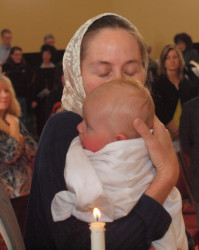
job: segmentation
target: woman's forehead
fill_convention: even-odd
[[[103,61],[103,58],[114,57],[116,58],[122,55],[129,59],[127,60],[132,60],[134,56],[139,57],[140,57],[140,51],[138,43],[134,36],[126,30],[120,28],[114,29],[107,28],[102,30],[98,33],[88,42],[86,55],[90,57],[97,57],[102,59]]]
[[[167,54],[168,55],[178,55],[177,51],[174,49],[172,49],[168,51]]]
[[[10,90],[10,89],[7,85],[3,84],[0,83],[0,90]]]
[[[105,27],[107,28],[103,28],[92,34],[90,39],[88,39],[89,41],[95,43],[94,40],[106,40],[106,42],[112,39],[121,38],[117,40],[120,41],[124,41],[128,39],[132,39],[134,40],[135,38],[133,33],[130,33],[130,31],[120,27],[113,28],[109,27]],[[99,44],[98,44],[99,46],[101,45]],[[122,38],[121,36],[122,34]]]
[[[0,80],[0,87],[2,88],[6,88],[10,89],[10,85],[9,82],[5,81],[7,80],[1,79]]]

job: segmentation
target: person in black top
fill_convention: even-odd
[[[159,62],[160,74],[159,78],[152,85],[152,93],[155,105],[156,110],[156,114],[162,123],[163,122],[172,135],[177,138],[179,137],[179,119],[181,114],[182,104],[194,97],[195,93],[194,94],[192,83],[183,77],[184,61],[182,55],[178,48],[174,45],[168,45],[163,48],[161,53]]]
[[[19,102],[21,107],[22,113],[21,118],[20,118],[25,126],[29,131],[32,134],[34,134],[33,122],[31,108],[31,87],[30,89],[32,78],[32,71],[30,67],[23,57],[22,50],[20,47],[15,46],[11,48],[10,54],[6,62],[3,66],[3,71],[8,78],[10,79],[13,85],[16,95],[17,99]]]
[[[52,47],[49,45],[43,45],[41,49],[41,54],[42,62],[39,67],[37,67],[34,71],[33,79],[32,84],[32,102],[31,106],[33,110],[36,117],[37,136],[41,136],[40,135],[45,124],[48,118],[47,101],[48,96],[54,87],[55,82],[54,81],[55,69],[55,65],[52,61],[53,53]]]
[[[63,74],[62,64],[60,63],[59,65],[58,63],[55,69],[54,76],[54,81],[53,88],[47,97],[47,108],[46,110],[47,114],[47,118],[49,118],[54,111],[54,105],[57,106],[61,106],[61,99],[63,91],[63,88],[65,84],[64,73]],[[60,105],[58,104],[59,102],[60,104]]]
[[[141,81],[144,85],[147,73],[148,57],[143,39],[135,27],[126,19],[115,14],[108,13],[100,15],[89,20],[81,26],[69,43],[64,54],[63,65],[65,80],[65,85],[62,97],[62,105],[65,110],[54,115],[49,119],[42,133],[35,161],[33,178],[26,221],[25,241],[26,249],[65,249],[69,250],[90,249],[90,232],[88,223],[83,222],[71,216],[67,220],[55,223],[52,219],[51,204],[54,195],[58,192],[66,189],[63,173],[65,164],[65,156],[73,138],[78,135],[76,127],[81,121],[82,105],[86,95],[99,85],[105,82],[123,77]],[[106,224],[106,249],[149,249],[153,240],[161,238],[167,230],[171,222],[171,218],[162,206],[167,196],[177,181],[179,170],[177,158],[172,146],[169,134],[163,125],[155,118],[154,131],[152,135],[142,120],[137,118],[133,124],[138,133],[144,138],[154,165],[157,169],[157,173],[152,183],[140,199],[133,210],[126,216],[113,222]]]
[[[198,152],[199,144],[199,96],[198,96],[187,102],[183,105],[183,109],[180,121],[180,136],[181,144],[182,148],[187,155],[188,155],[190,159],[191,181],[192,188],[195,205],[196,209],[197,221],[198,227],[199,225],[199,191],[198,193],[199,187],[199,156]]]
[[[180,33],[175,35],[174,40],[175,44],[177,45],[181,52],[182,52],[185,63],[185,65],[188,65],[190,62],[192,60],[196,62],[199,62],[199,55],[198,51],[193,48],[193,44],[191,36],[186,33]]]

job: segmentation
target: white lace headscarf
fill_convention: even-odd
[[[117,16],[129,23],[133,30],[137,31],[137,29],[130,21],[123,17],[113,13],[105,13],[90,19],[81,26],[76,32],[68,44],[65,51],[63,59],[63,68],[65,80],[65,84],[62,97],[62,105],[63,109],[67,110],[72,111],[81,115],[82,115],[82,110],[83,102],[86,96],[81,75],[80,60],[80,53],[82,40],[84,35],[89,27],[95,20],[99,19],[104,16],[111,15]]]

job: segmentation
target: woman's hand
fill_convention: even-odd
[[[13,115],[9,114],[7,114],[5,118],[6,121],[9,125],[9,135],[15,138],[18,142],[18,143],[22,145],[24,143],[24,139],[20,132],[19,123],[19,121],[17,117]]]
[[[163,124],[159,121],[157,117],[155,117],[154,122],[153,131],[153,135],[149,129],[146,125],[140,118],[136,118],[133,123],[133,125],[136,130],[143,138],[145,142],[149,152],[152,161],[157,170],[156,175],[153,181],[149,187],[145,192],[145,194],[151,197],[161,204],[163,204],[168,195],[177,182],[179,175],[179,166],[177,157],[172,145],[170,135],[168,131]]]

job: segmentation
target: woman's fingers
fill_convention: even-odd
[[[146,125],[142,119],[138,118],[137,118],[133,121],[133,125],[136,130],[145,141],[146,142],[150,141],[151,137],[151,134],[149,129]]]
[[[157,117],[155,117],[154,120],[153,133],[151,133],[149,129],[144,122],[144,121],[139,118],[136,118],[133,123],[133,125],[136,130],[144,140],[149,152],[152,161],[156,168],[157,167],[158,167],[169,160],[169,159],[172,155],[172,160],[175,160],[176,156],[172,144],[169,132],[168,131],[163,124],[159,121]]]
[[[136,118],[133,123],[133,125],[136,130],[144,140],[147,147],[149,151],[150,155],[151,155],[150,151],[157,150],[158,150],[159,146],[158,136],[155,136],[154,133],[152,134],[149,129],[146,125],[142,119],[138,118]],[[156,127],[156,134],[158,135],[162,132],[160,128],[157,125]]]
[[[179,171],[179,167],[177,157],[175,152],[173,148],[169,132],[159,120],[155,116],[154,122],[153,133],[151,133],[149,129],[146,125],[140,118],[136,118],[133,123],[135,129],[143,138],[148,149],[149,154],[152,162],[156,168],[157,172],[153,182],[145,193],[150,196],[154,198],[161,203],[163,203],[169,193],[178,180]]]

